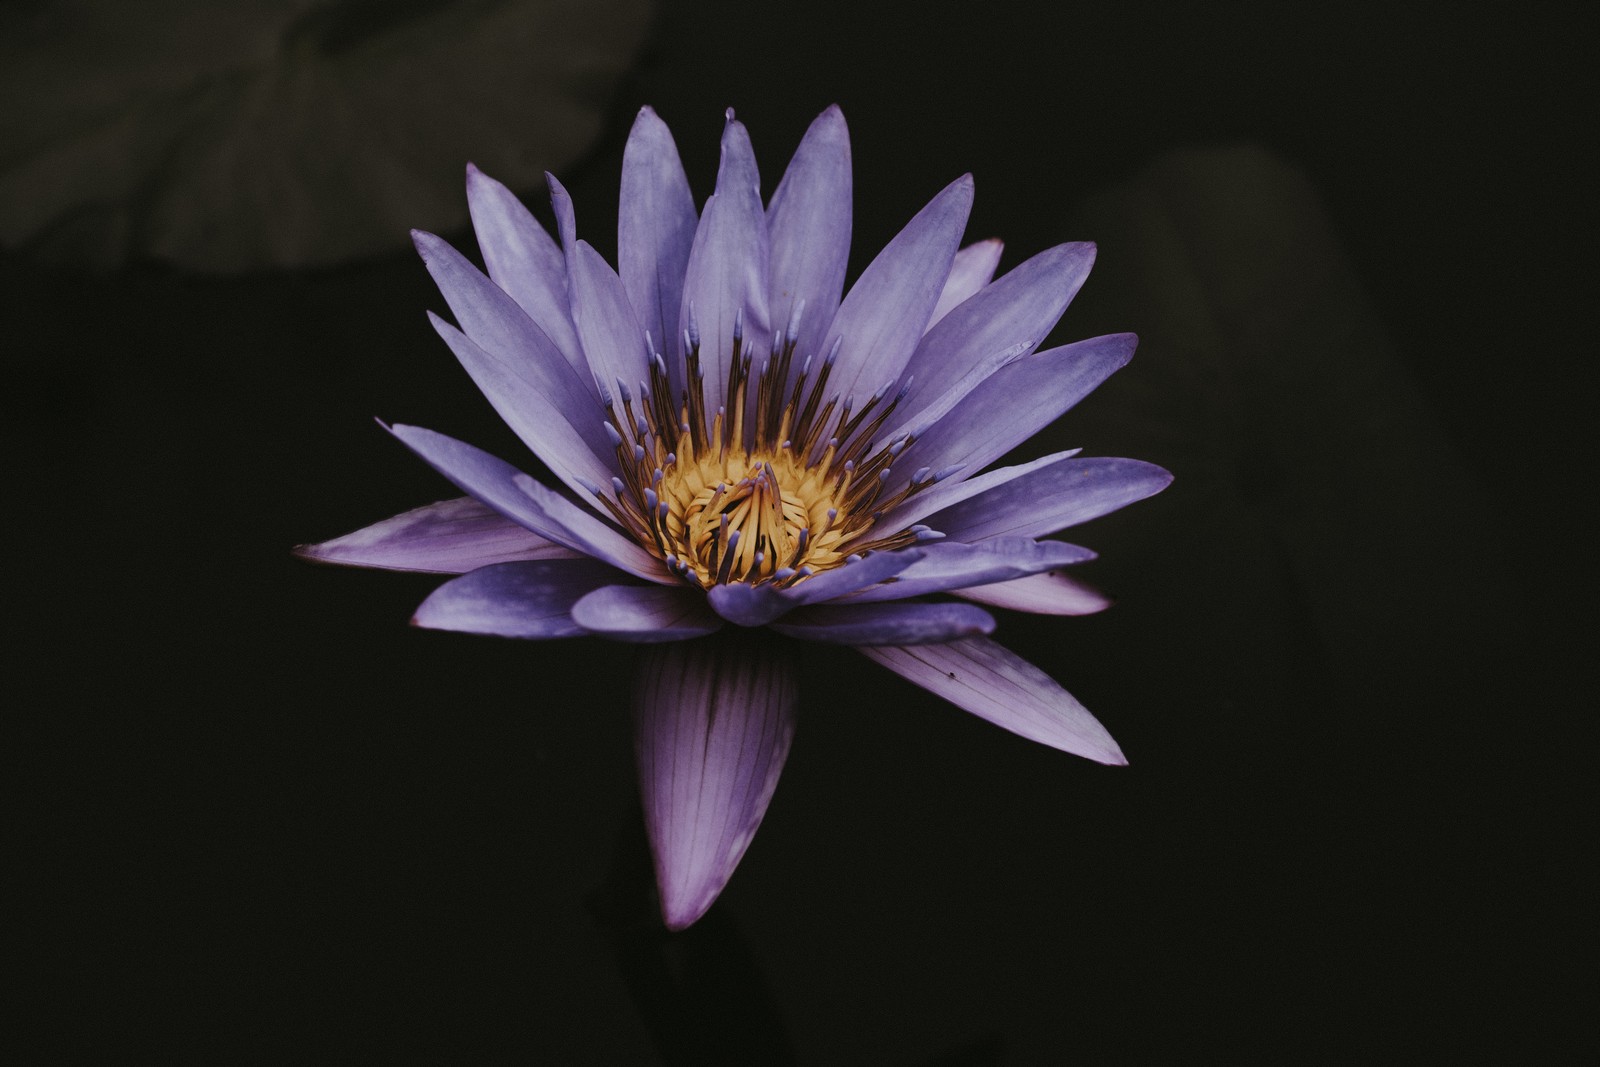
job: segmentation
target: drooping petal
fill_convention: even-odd
[[[878,645],[914,645],[945,642],[965,637],[992,633],[996,623],[988,613],[968,605],[949,603],[901,603],[880,604],[827,604],[799,609],[771,627],[774,631],[799,639],[855,646]]]
[[[1075,699],[1040,669],[986,637],[972,637],[949,643],[908,647],[890,646],[860,648],[862,654],[921,687],[982,718],[1026,738],[1105,764],[1124,765],[1128,762],[1105,728]]]
[[[1003,249],[1003,241],[992,237],[961,248],[953,258],[951,270],[927,327],[929,330],[954,308],[978,292],[991,281],[998,266]]]
[[[583,558],[580,554],[529,531],[467,496],[425,505],[323,543],[297,546],[294,551],[300,558],[333,564],[415,572],[459,574],[493,564],[517,561]]]
[[[836,339],[842,339],[838,359],[830,381],[830,391],[845,395],[868,394],[900,377],[924,331],[947,277],[973,202],[973,181],[967,174],[946,187],[889,242],[851,287],[818,351],[827,353]]]
[[[507,187],[469,164],[467,170],[467,196],[475,234],[491,280],[509,294],[557,347],[574,371],[587,380],[586,366],[570,317],[566,263],[561,249],[521,201]]]
[[[795,369],[808,356],[818,355],[824,333],[839,306],[848,259],[852,220],[852,174],[848,131],[841,111],[835,104],[814,120],[796,151],[767,209],[767,221],[771,237],[772,276],[769,302],[773,329],[787,329],[795,306],[804,304],[796,330]]]
[[[651,646],[642,649],[634,689],[637,753],[642,794],[665,922],[670,929],[682,929],[702,916],[721,892],[750,843],[766,811],[789,750],[793,734],[798,690],[793,666],[779,642],[758,634],[730,633],[701,640]]]
[[[714,193],[703,210],[690,253],[684,284],[680,331],[692,324],[698,335],[708,421],[724,402],[737,317],[745,345],[764,351],[772,336],[768,304],[770,262],[767,226],[759,191],[759,175],[747,132],[729,110],[722,141],[721,163]]]
[[[484,567],[447,582],[434,591],[417,610],[411,622],[420,627],[525,639],[549,639],[583,635],[587,631],[570,618],[573,605],[594,589],[617,579],[617,571],[591,559],[505,563]]]
[[[1058,572],[1046,572],[1012,580],[954,591],[956,596],[986,605],[1035,614],[1071,616],[1092,614],[1106,609],[1111,603],[1110,599],[1091,586],[1072,576]]]
[[[928,516],[961,501],[1045,466],[1063,461],[1080,453],[1082,449],[1071,449],[1041,457],[1028,463],[998,468],[968,478],[963,470],[915,494],[902,504],[886,513],[880,523],[884,529],[904,529]]]
[[[572,618],[586,630],[599,636],[635,643],[658,643],[684,640],[709,634],[721,628],[724,621],[708,608],[703,592],[688,587],[607,585],[589,594],[574,606]]]
[[[620,387],[632,390],[646,379],[648,359],[643,330],[637,322],[620,278],[596,251],[585,241],[578,240],[570,264],[573,320],[590,370],[602,396],[616,396]]]
[[[659,561],[621,533],[499,459],[461,441],[418,427],[399,425],[388,428],[399,439],[463,491],[509,519],[558,544],[659,584],[674,583]]]
[[[928,516],[928,524],[955,540],[975,541],[999,537],[1041,537],[1100,516],[1157,493],[1171,483],[1172,475],[1161,467],[1138,460],[1105,457],[1074,458],[1045,466],[996,486]]]
[[[1035,541],[1025,538],[1002,538],[974,544],[939,542],[923,548],[921,560],[902,570],[890,581],[861,590],[850,598],[849,603],[865,603],[897,600],[1001,582],[1095,559],[1095,553],[1087,548],[1056,541]]]
[[[618,263],[620,278],[640,327],[650,332],[656,350],[664,354],[676,353],[684,276],[698,219],[692,195],[674,140],[667,126],[649,106],[640,110],[629,135],[623,158],[618,227]],[[666,359],[674,399],[683,387],[681,360]]]
[[[922,558],[922,549],[909,548],[892,552],[875,552],[861,559],[804,579],[785,589],[777,589],[772,584],[752,585],[741,583],[714,585],[707,592],[709,603],[718,614],[739,626],[752,627],[765,625],[800,606],[832,600],[888,580]]]

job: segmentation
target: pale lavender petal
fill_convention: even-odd
[[[1025,357],[1036,348],[1036,341],[1026,340],[998,350],[989,351],[975,356],[969,353],[960,361],[969,368],[956,380],[935,393],[919,389],[915,378],[904,383],[895,399],[897,407],[883,429],[875,436],[882,441],[891,441],[906,435],[919,438],[929,427],[934,426],[999,371]]]
[[[585,241],[578,240],[570,264],[573,320],[591,371],[602,395],[616,397],[620,387],[633,390],[646,380],[648,359],[643,330],[637,322],[620,278],[596,251]]]
[[[950,603],[890,603],[854,605],[832,604],[801,608],[770,628],[784,635],[810,641],[857,646],[874,645],[912,645],[947,642],[959,638],[992,633],[996,623],[988,613],[969,605]]]
[[[697,332],[708,422],[724,402],[737,317],[746,347],[762,351],[770,344],[771,326],[768,304],[770,262],[767,226],[759,192],[759,176],[747,132],[729,111],[722,141],[722,153],[715,193],[706,203],[692,244],[684,286],[679,332],[692,325]]]
[[[618,226],[618,268],[627,296],[640,325],[650,332],[656,350],[664,354],[676,353],[683,283],[698,216],[676,145],[666,124],[648,107],[644,107],[635,120],[624,152]],[[674,399],[683,387],[681,360],[666,359]]]
[[[796,351],[792,375],[807,356],[819,355],[823,335],[838,308],[848,261],[852,219],[852,175],[848,128],[837,105],[829,107],[812,123],[796,151],[767,209],[767,220],[771,238],[771,319],[774,330],[788,329],[794,308],[804,302],[795,332]]]
[[[642,796],[665,923],[672,930],[684,929],[703,915],[722,890],[752,840],[770,802],[793,738],[798,691],[794,668],[778,641],[759,635],[729,634],[696,641],[649,646],[641,650],[634,691],[637,756]]]
[[[557,225],[557,235],[566,261],[570,264],[573,258],[576,239],[576,229],[574,207],[570,196],[561,183],[553,174],[546,172],[545,176],[551,197],[551,202]]]
[[[883,529],[905,529],[927,516],[984,491],[1033,471],[1078,455],[1082,449],[1071,449],[1042,457],[1024,464],[998,468],[967,478],[964,469],[916,493],[903,503],[885,514],[878,524]]]
[[[1011,450],[1067,411],[1131,358],[1138,339],[1129,333],[1094,338],[1028,355],[1008,365],[976,388],[939,421],[925,429],[900,457],[895,469],[908,475],[924,465],[937,470],[955,463],[978,471]]]
[[[850,288],[819,350],[828,353],[835,339],[842,339],[837,363],[830,380],[830,390],[845,395],[870,394],[883,385],[899,379],[925,329],[947,276],[973,201],[973,180],[969,174],[948,185],[891,240]]]
[[[467,194],[473,226],[490,278],[516,301],[556,346],[572,368],[587,380],[587,367],[570,317],[566,263],[561,249],[521,201],[507,187],[469,164],[467,170]]]
[[[584,558],[580,554],[529,531],[467,496],[425,505],[326,542],[295,547],[294,553],[304,559],[332,564],[416,572],[459,574],[492,564],[516,561]]]
[[[1055,541],[1035,541],[1025,538],[1003,538],[975,544],[944,542],[922,548],[923,559],[899,572],[892,581],[866,588],[850,597],[848,603],[865,603],[897,600],[1001,582],[1095,559],[1095,553],[1083,547]]]
[[[718,614],[739,626],[752,627],[765,625],[802,605],[828,601],[886,581],[923,558],[921,549],[904,549],[891,552],[875,552],[858,560],[801,580],[784,589],[778,589],[772,584],[752,585],[737,583],[712,586],[707,592],[709,603]]]
[[[586,631],[570,618],[573,605],[594,589],[617,579],[617,571],[591,559],[505,563],[481,568],[450,581],[436,589],[417,610],[411,622],[418,627],[527,639],[548,639],[583,635]]]
[[[1171,483],[1172,475],[1161,467],[1138,460],[1103,457],[1070,459],[1043,467],[1006,482],[927,517],[929,524],[954,540],[975,541],[1000,537],[1040,537],[1095,518],[1157,493]]]
[[[721,628],[724,621],[708,608],[704,592],[690,587],[607,585],[585,596],[572,610],[573,619],[585,629],[599,636],[635,643],[655,643],[677,641],[707,635]]]
[[[629,573],[664,585],[676,582],[658,561],[626,536],[499,459],[472,446],[436,432],[417,427],[398,425],[388,428],[399,439],[462,490],[505,517],[562,546],[606,562]]]
[[[930,329],[954,308],[978,292],[991,281],[998,266],[1004,246],[1002,241],[994,237],[959,249],[953,259],[950,273],[926,328]]]
[[[1069,575],[1058,572],[1047,572],[1013,580],[959,590],[954,595],[990,606],[1037,614],[1072,616],[1092,614],[1107,609],[1112,601],[1091,586]]]
[[[1031,740],[1105,764],[1126,765],[1126,759],[1106,730],[1081,704],[1041,670],[986,637],[972,637],[949,643],[906,647],[890,646],[861,648],[861,653],[919,686],[984,719]]]

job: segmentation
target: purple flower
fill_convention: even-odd
[[[434,326],[506,422],[563,484],[553,489],[470,445],[422,428],[394,425],[390,431],[466,494],[298,551],[307,558],[350,565],[459,574],[422,603],[413,622],[424,627],[533,639],[594,635],[643,645],[634,696],[641,787],[666,925],[680,929],[699,919],[723,888],[761,821],[790,747],[800,689],[787,638],[847,645],[921,687],[1019,735],[1108,764],[1125,763],[1117,744],[1079,703],[1044,673],[987,638],[996,624],[982,605],[1060,616],[1098,612],[1107,601],[1059,569],[1093,557],[1089,550],[1044,537],[1160,491],[1171,475],[1147,462],[1056,453],[1013,467],[983,470],[1078,402],[1133,354],[1135,337],[1119,333],[1036,352],[1091,270],[1093,244],[1061,244],[994,280],[999,241],[958,247],[974,195],[970,175],[947,186],[879,253],[841,300],[851,229],[851,163],[845,120],[835,106],[815,120],[765,206],[748,133],[729,111],[715,191],[698,215],[669,129],[649,108],[634,123],[623,161],[617,271],[576,235],[572,203],[551,177],[559,244],[500,183],[469,167],[468,200],[489,277],[437,237],[417,232],[415,243],[460,326],[432,317]]]

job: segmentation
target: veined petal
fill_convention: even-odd
[[[946,187],[890,241],[855,282],[840,307],[818,351],[828,353],[835,339],[842,339],[837,363],[830,381],[830,391],[843,395],[869,394],[881,386],[899,379],[924,332],[947,277],[973,202],[973,181],[967,174]]]
[[[796,352],[793,375],[806,357],[818,355],[823,337],[838,308],[848,261],[852,219],[852,174],[848,131],[841,111],[835,104],[814,120],[796,151],[767,209],[772,269],[770,300],[772,328],[787,330],[795,307],[804,302],[795,332]]]
[[[929,330],[954,308],[978,292],[991,281],[998,266],[1003,249],[1003,242],[995,237],[961,248],[954,256],[949,274],[927,327]]]
[[[875,552],[859,560],[802,580],[785,589],[778,589],[771,584],[753,585],[742,583],[716,585],[707,590],[708,601],[718,614],[737,625],[748,627],[763,626],[800,606],[832,600],[888,580],[923,558],[923,549],[903,549],[891,552]]]
[[[514,299],[554,344],[580,378],[587,379],[587,369],[570,316],[566,264],[562,250],[518,198],[508,188],[469,163],[467,170],[467,192],[469,209],[478,243],[491,279]]]
[[[687,587],[608,585],[592,591],[574,606],[571,617],[584,629],[599,636],[635,643],[658,643],[684,640],[709,634],[721,628],[724,621],[710,610],[701,591]]]
[[[1171,474],[1159,466],[1133,459],[1093,457],[1071,459],[1042,467],[1005,482],[928,516],[929,524],[955,540],[976,541],[999,537],[1039,537],[1093,519],[1161,491],[1172,482]]]
[[[304,559],[333,564],[415,572],[459,574],[493,564],[518,561],[584,558],[580,554],[529,531],[467,496],[425,505],[326,542],[295,547],[294,553]]]
[[[592,374],[602,396],[615,396],[620,387],[633,390],[646,380],[648,359],[643,330],[637,322],[620,278],[586,241],[578,240],[570,263],[573,320]]]
[[[992,633],[996,623],[988,613],[968,605],[949,603],[900,603],[881,604],[827,604],[799,609],[770,628],[784,635],[804,640],[856,646],[877,645],[912,645],[947,642],[959,638]]]
[[[618,265],[621,281],[640,326],[649,331],[657,351],[665,354],[676,353],[684,277],[698,219],[692,195],[674,140],[667,126],[649,106],[640,110],[629,136],[623,158],[618,228]],[[668,376],[675,398],[684,386],[681,360],[668,359]]]
[[[722,141],[722,154],[715,192],[705,205],[691,248],[684,285],[679,331],[692,326],[698,337],[708,420],[724,402],[737,317],[745,349],[764,353],[772,335],[768,303],[770,261],[767,225],[759,191],[759,175],[747,132],[729,111]]]
[[[641,651],[634,692],[636,746],[642,795],[666,926],[677,931],[701,917],[720,893],[750,843],[767,809],[792,741],[798,692],[794,668],[779,643],[761,635],[731,634],[695,641],[649,646]]]
[[[505,563],[480,568],[439,586],[419,607],[411,622],[420,627],[525,639],[545,639],[578,636],[587,632],[570,618],[573,605],[592,590],[617,578],[617,572],[591,559]]]
[[[921,687],[982,718],[1026,738],[1105,764],[1126,765],[1126,758],[1102,725],[1074,698],[1038,668],[985,637],[972,637],[949,643],[908,647],[889,646],[860,648],[861,653]]]
[[[1046,572],[1012,580],[954,591],[955,595],[984,605],[1037,614],[1072,616],[1092,614],[1106,609],[1112,602],[1096,589],[1076,578],[1059,572]]]
[[[557,223],[557,234],[565,260],[570,265],[573,259],[577,239],[574,207],[570,196],[562,184],[553,174],[546,172],[547,186],[550,192],[552,209]]]
[[[925,547],[920,561],[900,571],[891,581],[863,589],[846,602],[854,604],[897,600],[1001,582],[1095,559],[1095,553],[1083,547],[1055,541],[1035,541],[1025,538],[1003,538],[975,544],[940,542]]]
[[[961,501],[1035,470],[1070,458],[1079,454],[1082,449],[1072,449],[1047,455],[1027,463],[999,468],[971,477],[961,477],[962,471],[915,494],[901,505],[885,514],[881,522],[884,529],[904,529],[930,515]]]

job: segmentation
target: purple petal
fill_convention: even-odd
[[[677,641],[706,635],[722,628],[723,620],[708,608],[704,592],[686,587],[607,585],[589,594],[573,608],[572,618],[585,629],[599,636],[636,643],[655,643]]]
[[[1001,582],[1087,561],[1095,557],[1095,553],[1083,547],[1055,541],[1035,541],[1025,538],[1003,538],[975,544],[943,542],[923,547],[921,560],[899,572],[893,581],[867,588],[852,596],[848,603],[865,603],[897,600]]]
[[[1082,705],[1041,670],[985,637],[973,637],[950,643],[909,647],[863,647],[861,653],[919,686],[984,719],[1024,737],[1104,764],[1125,765],[1127,761],[1107,731]]]
[[[1172,475],[1159,466],[1131,459],[1098,457],[1071,459],[1038,468],[928,516],[928,524],[955,540],[975,541],[999,537],[1040,537],[1092,519],[1159,492],[1172,482]]]
[[[790,587],[780,590],[770,583],[759,585],[736,583],[712,586],[707,592],[710,605],[722,617],[740,626],[751,627],[762,626],[802,605],[828,601],[885,581],[909,567],[922,557],[922,549],[903,549],[891,552],[875,552],[853,563],[848,563],[797,582]]]
[[[913,645],[948,642],[959,638],[992,633],[996,623],[988,613],[968,605],[949,603],[901,603],[851,605],[833,604],[801,608],[770,628],[784,635],[804,640],[856,646],[877,645]]]
[[[819,350],[827,353],[836,338],[842,338],[838,360],[830,380],[830,389],[844,396],[869,393],[900,377],[925,329],[944,284],[973,202],[973,181],[968,174],[947,186],[890,241],[860,276],[846,296]]]
[[[767,220],[771,238],[771,318],[773,329],[787,329],[795,306],[804,303],[796,333],[795,371],[807,356],[818,355],[824,333],[837,310],[847,266],[852,224],[852,176],[848,130],[839,107],[831,106],[812,123],[796,151],[768,207]]]
[[[393,570],[458,574],[493,564],[515,561],[583,558],[578,554],[527,530],[467,496],[423,506],[320,544],[296,546],[294,553],[300,557],[318,562]]]
[[[1092,614],[1110,607],[1111,601],[1097,590],[1075,578],[1059,572],[1048,572],[1008,581],[959,590],[954,595],[990,606],[1037,614],[1073,616]]]
[[[649,646],[642,650],[634,690],[637,753],[643,802],[654,858],[664,920],[669,929],[683,929],[701,917],[721,892],[755,834],[773,794],[793,737],[798,690],[794,669],[778,642],[755,635],[729,634],[698,641]]]
[[[684,284],[680,331],[691,323],[698,332],[708,422],[724,402],[736,315],[740,317],[745,345],[764,352],[772,334],[767,302],[769,287],[769,239],[759,191],[759,176],[746,129],[733,118],[730,109],[722,140],[722,153],[715,193],[706,203],[692,245]]]
[[[516,196],[502,184],[469,164],[467,170],[467,192],[470,212],[479,246],[491,279],[512,298],[545,333],[580,377],[587,378],[587,369],[570,316],[566,265],[562,250]]]
[[[583,635],[587,631],[571,619],[572,605],[594,589],[618,578],[616,570],[587,559],[505,563],[481,568],[447,582],[434,591],[417,610],[411,622],[419,627],[527,639],[548,639]]]
[[[904,529],[930,515],[961,501],[1045,466],[1063,461],[1080,453],[1082,449],[1071,449],[1042,457],[1024,464],[997,468],[970,478],[951,476],[915,494],[902,504],[885,514],[878,525],[885,529]]]
[[[664,354],[676,352],[684,278],[697,222],[695,205],[676,146],[667,125],[648,107],[644,107],[635,120],[624,152],[618,227],[618,262],[620,277],[639,324],[651,333],[656,350]],[[681,361],[668,359],[669,378],[675,398],[683,386]]]
[[[962,248],[954,256],[949,274],[928,325],[929,330],[954,308],[978,292],[991,281],[998,266],[1003,249],[1003,242],[994,237]]]
[[[560,182],[553,174],[546,172],[545,176],[551,197],[551,202],[557,225],[557,233],[565,259],[570,264],[573,258],[576,241],[576,229],[574,207],[570,196]]]
[[[499,459],[472,446],[436,432],[417,427],[398,425],[388,428],[398,438],[463,491],[509,519],[558,544],[659,584],[675,583],[660,562],[622,534]]]
[[[648,359],[643,330],[638,324],[620,278],[588,242],[576,241],[570,265],[573,320],[592,374],[603,396],[615,396],[620,385],[632,390],[646,380]]]

